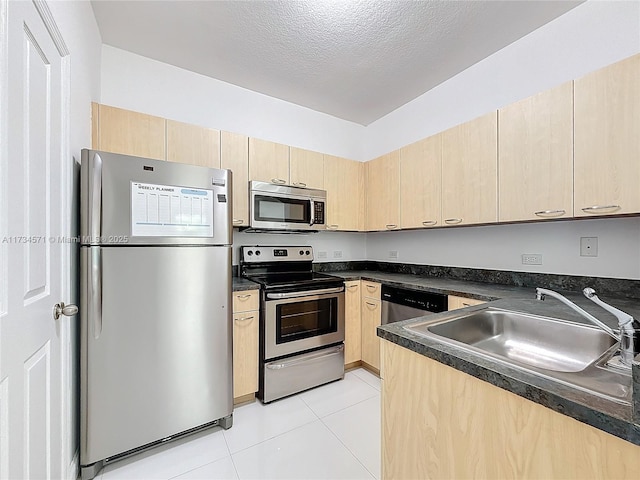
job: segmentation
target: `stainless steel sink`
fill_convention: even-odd
[[[628,374],[605,368],[604,364],[617,350],[616,341],[603,331],[589,325],[489,307],[469,312],[456,312],[444,319],[427,321],[405,326],[408,331],[438,340],[445,343],[542,376],[621,403],[630,403],[631,380]]]

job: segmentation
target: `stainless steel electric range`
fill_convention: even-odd
[[[261,291],[259,356],[260,364],[258,398],[265,403],[344,377],[344,341],[345,323],[344,282],[338,277],[312,272],[313,248],[308,246],[242,246],[241,251],[241,276],[258,283]]]

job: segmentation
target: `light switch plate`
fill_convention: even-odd
[[[542,265],[542,254],[523,254],[521,256],[523,266],[524,265]]]

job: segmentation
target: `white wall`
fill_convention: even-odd
[[[640,279],[640,218],[622,218],[618,219],[595,219],[572,221],[467,227],[444,229],[370,233],[366,237],[367,259],[380,261],[490,269],[634,279]],[[580,237],[598,237],[598,257],[580,257]],[[522,265],[521,254],[542,254],[543,264],[538,266]],[[389,260],[389,250],[398,250],[398,260]]]
[[[263,234],[234,232],[233,262],[236,266],[239,262],[239,247],[255,245],[308,245],[313,247],[316,263],[362,260],[366,260],[365,234],[361,233],[339,232],[323,232],[304,234]],[[322,252],[326,252],[326,259],[319,258]]]
[[[184,122],[242,134],[356,160],[363,160],[363,146],[361,141],[365,127],[322,113],[176,67],[109,46],[104,45],[102,55],[102,82],[101,103],[151,114]]]
[[[599,1],[589,0],[549,23],[474,65],[447,81],[368,126],[365,135],[365,158],[370,159],[472,119],[513,102],[573,79],[634,54],[640,52],[640,1]]]

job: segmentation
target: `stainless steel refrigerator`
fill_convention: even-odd
[[[83,149],[81,168],[81,214],[80,263],[81,267],[80,390],[80,462],[83,479],[93,478],[106,462],[135,450],[208,425],[231,426],[233,405],[232,372],[231,259],[231,173],[227,171]]]

